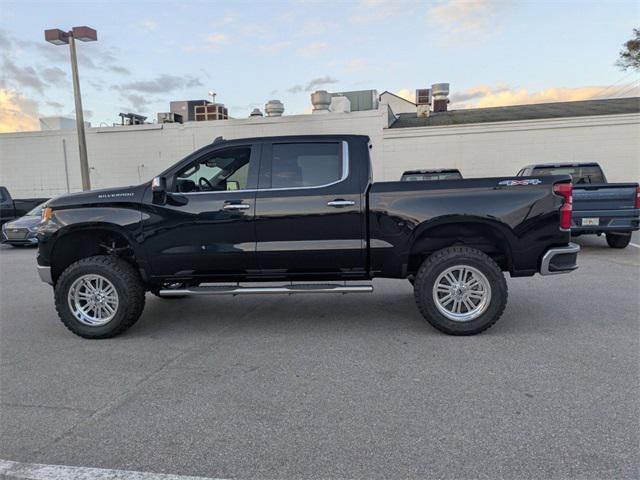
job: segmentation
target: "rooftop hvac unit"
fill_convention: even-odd
[[[417,89],[416,92],[416,104],[419,105],[430,105],[431,101],[431,89]]]
[[[172,112],[157,113],[157,123],[161,124],[162,123],[183,123],[183,119],[182,115]]]

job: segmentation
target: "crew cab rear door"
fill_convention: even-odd
[[[356,166],[349,158],[349,145],[347,141],[315,140],[299,141],[263,143],[258,190],[256,197],[256,248],[258,267],[263,275],[275,278],[282,277],[303,279],[316,277],[357,278],[365,277],[364,218],[364,201],[357,175],[353,173]]]

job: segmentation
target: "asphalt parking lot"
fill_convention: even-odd
[[[51,288],[39,281],[34,267],[35,250],[0,246],[0,458],[7,460],[232,478],[512,478],[639,478],[640,359],[640,248],[609,249],[602,238],[581,238],[580,269],[572,275],[509,279],[510,301],[502,319],[484,335],[460,338],[439,334],[424,321],[416,309],[408,281],[376,280],[374,295],[194,298],[168,301],[149,296],[143,318],[127,333],[112,340],[86,341],[68,332],[55,315]]]

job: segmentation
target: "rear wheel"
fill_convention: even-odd
[[[478,250],[467,247],[450,247],[434,253],[424,261],[416,276],[414,292],[418,308],[427,321],[438,330],[451,335],[471,335],[479,333],[491,327],[501,316],[506,306],[508,293],[506,281],[499,267],[489,256]]]
[[[609,247],[613,248],[622,249],[627,247],[630,242],[631,238],[631,233],[606,233],[606,240]]]
[[[139,318],[144,308],[144,287],[136,269],[124,260],[113,256],[95,256],[79,260],[72,264],[62,273],[55,286],[55,302],[59,316],[66,327],[74,333],[85,338],[107,338],[115,336],[130,328]]]

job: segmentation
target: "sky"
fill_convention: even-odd
[[[118,123],[120,112],[140,113],[155,121],[156,113],[169,111],[170,100],[206,99],[211,90],[234,118],[247,117],[254,107],[262,108],[270,98],[283,101],[286,114],[310,113],[310,94],[317,89],[336,91],[375,89],[380,93],[387,90],[412,100],[415,90],[441,82],[450,82],[452,109],[640,95],[640,74],[615,66],[622,44],[631,38],[633,27],[640,27],[640,1],[555,1],[479,0],[227,1],[57,1],[0,0],[0,132],[38,130],[38,117],[55,115],[74,116],[68,47],[45,43],[43,30],[86,25],[98,30],[98,42],[78,43],[80,79],[85,117],[94,126]]]

